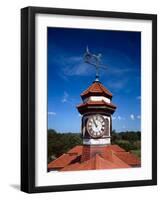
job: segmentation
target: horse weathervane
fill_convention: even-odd
[[[89,52],[88,45],[86,48],[86,51],[84,55],[84,62],[89,64],[95,67],[96,69],[96,77],[95,81],[99,81],[99,69],[101,68],[106,70],[107,68],[107,66],[101,64],[101,56],[103,56],[99,53],[98,55],[93,54]]]

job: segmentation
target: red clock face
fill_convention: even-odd
[[[107,122],[105,118],[101,115],[93,115],[89,117],[87,123],[87,130],[90,136],[94,138],[97,138],[102,137],[107,130]]]

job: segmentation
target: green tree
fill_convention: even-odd
[[[58,133],[54,130],[50,130],[52,129],[48,130],[48,162],[49,162],[54,158],[58,157],[64,153],[65,153],[75,146],[77,145],[81,145],[82,143],[81,135],[80,134],[68,133]]]

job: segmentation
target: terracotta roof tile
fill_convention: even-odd
[[[118,168],[127,168],[131,166],[126,162],[118,157],[116,153],[114,151],[110,150],[109,151],[102,155],[105,160],[108,160],[116,165],[117,165]]]
[[[52,161],[48,164],[48,168],[50,169],[59,168],[65,167],[67,165],[73,160],[77,158],[77,155],[74,155],[64,154],[62,155],[56,159]]]
[[[117,151],[116,156],[128,164],[131,165],[135,166],[136,165],[140,165],[141,164],[139,159],[133,154],[129,152],[118,152]]]
[[[82,163],[78,163],[70,165],[67,166],[62,169],[61,171],[71,171],[75,170],[73,171],[82,170],[89,170],[104,169],[108,169],[125,168],[130,168],[130,166],[122,161],[116,158],[115,161],[116,162],[110,162],[110,161],[105,159],[99,155],[97,153],[94,157],[87,161]]]
[[[116,152],[125,152],[125,150],[119,146],[117,145],[110,145],[106,147],[107,149],[108,151],[108,149],[112,150]]]
[[[82,146],[80,145],[78,145],[76,146],[70,150],[65,154],[62,155],[56,159],[52,161],[48,164],[48,167],[49,169],[60,168],[64,167],[74,160],[80,155],[82,154]]]
[[[61,171],[78,171],[80,166],[80,163],[73,163],[75,164],[68,165],[60,170]]]
[[[76,146],[67,152],[70,153],[74,153],[81,154],[82,152],[83,145],[82,147],[82,145],[78,145]]]
[[[87,88],[89,89],[85,90],[81,95],[83,99],[84,96],[87,96],[93,94],[93,95],[98,94],[104,95],[110,97],[112,97],[112,93],[103,86],[100,82],[97,81],[95,82],[89,87]]]
[[[128,168],[134,166],[140,166],[140,161],[134,154],[127,152],[123,149],[117,145],[110,145],[101,147],[91,146],[84,146],[78,145],[73,148],[65,154],[64,154],[55,160],[48,164],[48,169],[57,169],[61,171],[73,171],[82,170],[99,169],[103,169],[122,168]],[[92,153],[91,154],[91,156],[88,157],[90,158],[81,162],[80,155],[81,157],[83,152],[84,152],[83,148],[85,148],[86,152]]]

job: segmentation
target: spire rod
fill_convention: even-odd
[[[101,60],[101,56],[102,56],[100,53],[97,55],[90,53],[88,46],[87,44],[86,49],[86,51],[84,55],[84,62],[91,65],[95,67],[96,70],[95,81],[99,81],[99,72],[100,68],[107,69],[107,67],[101,64],[100,65]]]

